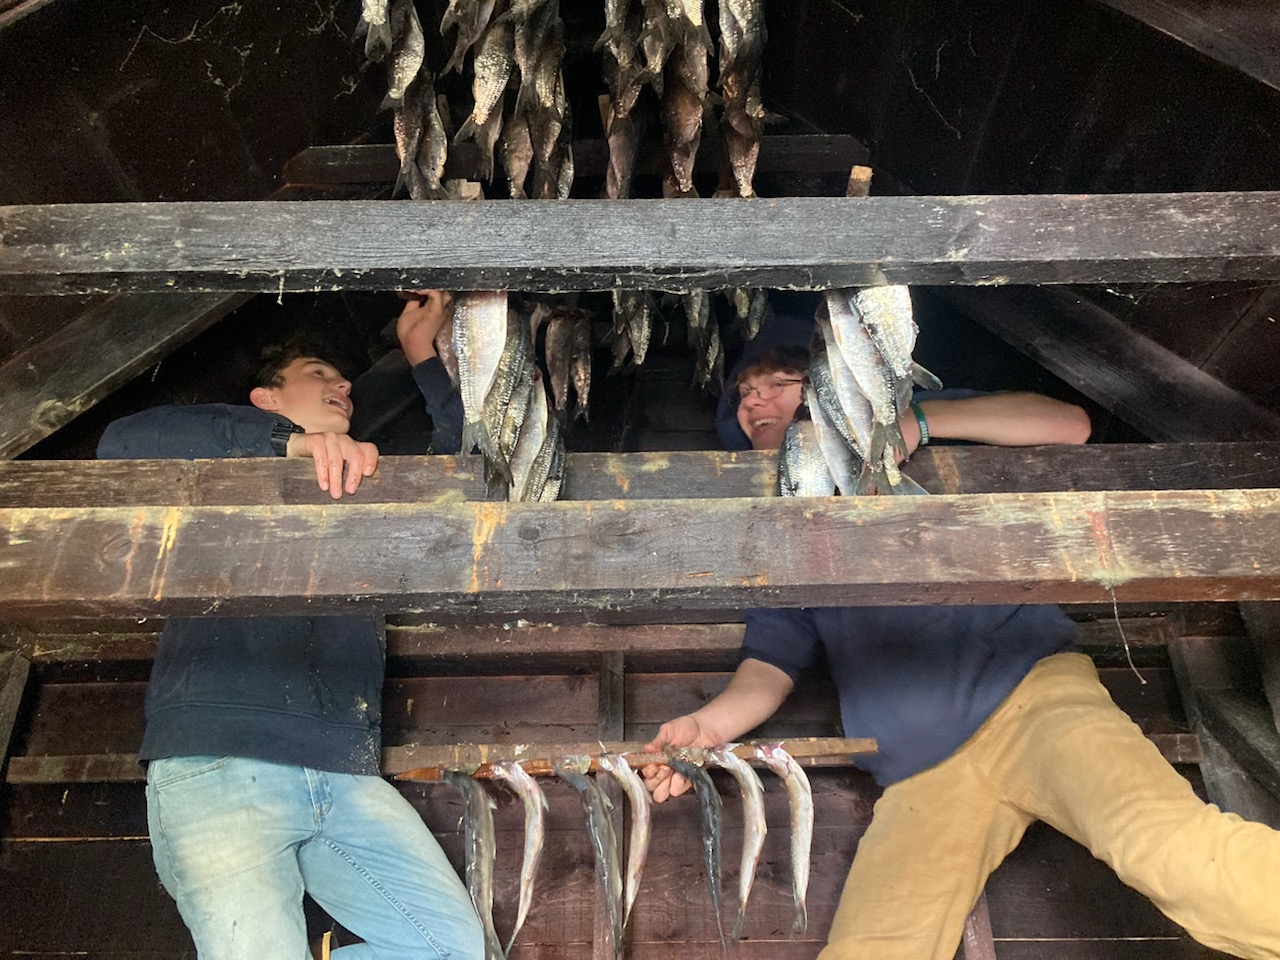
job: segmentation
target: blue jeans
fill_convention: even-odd
[[[242,758],[205,756],[162,759],[150,762],[147,780],[148,821],[157,871],[191,932],[201,960],[310,960],[302,903],[304,891],[341,924],[366,941],[333,952],[344,960],[483,958],[483,934],[463,883],[416,811],[391,785],[378,777],[339,774]]]

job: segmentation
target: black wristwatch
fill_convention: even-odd
[[[282,457],[287,455],[287,447],[290,436],[294,434],[306,433],[304,429],[296,424],[287,421],[277,421],[272,427],[270,435],[270,443],[275,454]]]

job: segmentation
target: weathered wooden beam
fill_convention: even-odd
[[[1198,695],[1201,717],[1207,730],[1256,781],[1280,802],[1280,732],[1276,731],[1267,703],[1262,697],[1247,695],[1238,691],[1201,691]]]
[[[22,654],[12,650],[2,650],[0,654],[0,768],[3,768],[8,757],[9,748],[24,693],[29,672],[30,663]]]
[[[283,174],[289,184],[394,183],[399,175],[400,163],[393,144],[316,145],[305,149],[285,163]],[[866,162],[870,152],[857,138],[845,135],[765,135],[761,141],[756,173],[844,174],[852,164]],[[574,177],[604,177],[608,158],[608,146],[605,140],[587,139],[573,142]],[[478,179],[479,149],[473,142],[451,145],[444,175],[448,179]],[[716,171],[719,160],[720,139],[717,128],[707,127],[696,160],[695,172]],[[661,172],[662,159],[656,151],[644,151],[637,157],[636,174],[652,176]]]
[[[928,292],[961,311],[1126,422],[1156,441],[1231,441],[1280,439],[1280,417],[1125,324],[1107,311],[1067,291],[1029,288],[1010,290],[972,290],[953,287]]]
[[[960,447],[930,446],[916,452],[906,471],[935,494],[1176,489],[1220,489],[1280,487],[1280,443],[1115,444],[1018,448],[982,446]],[[324,503],[329,498],[317,489],[311,464],[297,459],[254,458],[217,460],[85,461],[0,461],[0,507],[90,507],[152,505],[214,506]],[[569,453],[562,499],[575,501],[698,498],[773,497],[776,484],[776,454],[766,452],[674,451],[620,454]],[[487,496],[479,457],[382,457],[376,474],[364,482],[353,503],[424,503],[435,499],[484,500]]]
[[[1262,685],[1269,704],[1274,725],[1280,732],[1280,605],[1260,603],[1240,603],[1240,612],[1260,665]]]
[[[755,604],[782,606],[903,603],[1098,602],[1114,597],[1127,602],[1280,598],[1280,491],[1232,490],[902,497],[737,499],[521,504],[494,503],[394,504],[333,503],[315,506],[37,508],[0,510],[0,617],[416,612],[452,616],[537,617],[552,613],[627,610],[632,612],[736,609]]]
[[[0,458],[12,457],[53,433],[121,385],[250,299],[252,294],[120,294],[88,310],[59,331],[0,365]]]
[[[641,288],[679,291],[740,286],[811,290],[882,283],[981,284],[1136,282],[1280,278],[1280,192],[1183,194],[739,199],[457,203],[393,201],[138,203],[0,207],[0,292],[33,294],[187,290],[270,292],[431,287],[554,291]]]

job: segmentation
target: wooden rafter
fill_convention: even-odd
[[[265,614],[414,611],[451,616],[490,615],[532,618],[552,612],[719,610],[755,605],[800,606],[843,604],[1154,601],[1280,599],[1280,490],[1226,490],[843,498],[632,501],[531,504],[486,503],[366,504],[358,502],[300,506],[23,508],[0,510],[0,617]]]
[[[351,201],[88,204],[0,207],[0,292],[37,294],[185,290],[270,292],[421,287],[462,289],[607,290],[623,287],[679,290],[738,286],[811,289],[884,283],[985,284],[1185,281],[1199,279],[1280,278],[1280,192],[1140,195],[799,198],[760,200],[654,200],[487,203]]]

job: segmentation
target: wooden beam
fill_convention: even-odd
[[[1276,729],[1266,702],[1261,696],[1250,696],[1238,691],[1201,691],[1198,695],[1201,716],[1206,729],[1256,781],[1280,802],[1280,733]]]
[[[0,617],[418,612],[448,617],[537,618],[561,612],[718,610],[757,605],[1044,603],[1280,599],[1280,491],[1232,490],[902,497],[737,499],[610,502],[389,504],[333,503],[316,506],[32,508],[0,510]]]
[[[138,291],[300,291],[434,287],[555,291],[639,288],[677,291],[738,286],[807,289],[888,283],[961,284],[1090,283],[1280,278],[1280,192],[1179,194],[737,199],[457,203],[453,202],[359,201],[74,204],[0,207],[0,292],[33,294]]]
[[[1280,443],[1266,443],[1229,443],[1068,445],[1019,448],[984,446],[930,446],[916,452],[906,471],[934,494],[1127,490],[1220,489],[1280,487]],[[216,506],[326,503],[329,498],[317,489],[311,464],[297,459],[253,458],[212,460],[86,461],[0,461],[0,507]],[[569,453],[562,499],[603,501],[702,498],[773,497],[776,484],[776,454],[768,452],[671,451],[621,454]],[[423,503],[435,499],[484,500],[487,496],[479,457],[432,456],[382,457],[376,474],[365,481],[352,503]]]
[[[1260,665],[1262,685],[1269,704],[1274,725],[1280,732],[1280,605],[1260,603],[1240,603],[1240,612]]]
[[[53,0],[5,0],[0,6],[0,31],[6,29],[31,14],[55,1]]]
[[[11,758],[5,782],[15,784],[125,782],[140,782],[146,778],[135,754],[119,754],[16,756]],[[454,746],[392,746],[383,749],[382,772],[388,776],[399,776],[440,762],[456,753]],[[1200,759],[1189,734],[1148,734],[1147,738],[1158,747],[1170,763],[1185,764]],[[849,756],[819,757],[797,757],[804,766],[821,767],[849,766]],[[874,751],[874,741],[861,740],[859,752]],[[581,752],[599,753],[597,744],[580,744]]]
[[[30,662],[17,651],[3,649],[0,653],[0,766],[4,765],[8,757],[13,732],[16,724],[29,672]]]
[[[0,365],[0,458],[13,457],[53,433],[117,388],[252,298],[252,294],[148,294],[119,295],[89,309],[62,329]]]
[[[1067,291],[1026,288],[1014,290],[971,290],[954,287],[928,292],[967,315],[1126,422],[1156,441],[1235,441],[1280,439],[1280,417],[1250,400],[1162,346],[1140,334],[1107,311]]]
[[[307,147],[285,163],[283,174],[289,184],[394,183],[399,175],[400,163],[393,144],[359,144],[355,145],[326,145]],[[756,173],[802,173],[806,174],[843,173],[853,164],[866,162],[870,151],[856,138],[845,135],[765,135],[761,141]],[[574,177],[604,177],[608,158],[608,146],[605,140],[587,139],[573,142]],[[451,145],[444,175],[447,179],[478,179],[479,151],[474,142]],[[697,172],[714,172],[719,162],[720,137],[717,128],[709,127],[704,131],[701,147],[695,160]],[[636,174],[655,175],[660,173],[662,161],[657,150],[648,150],[637,156]]]

